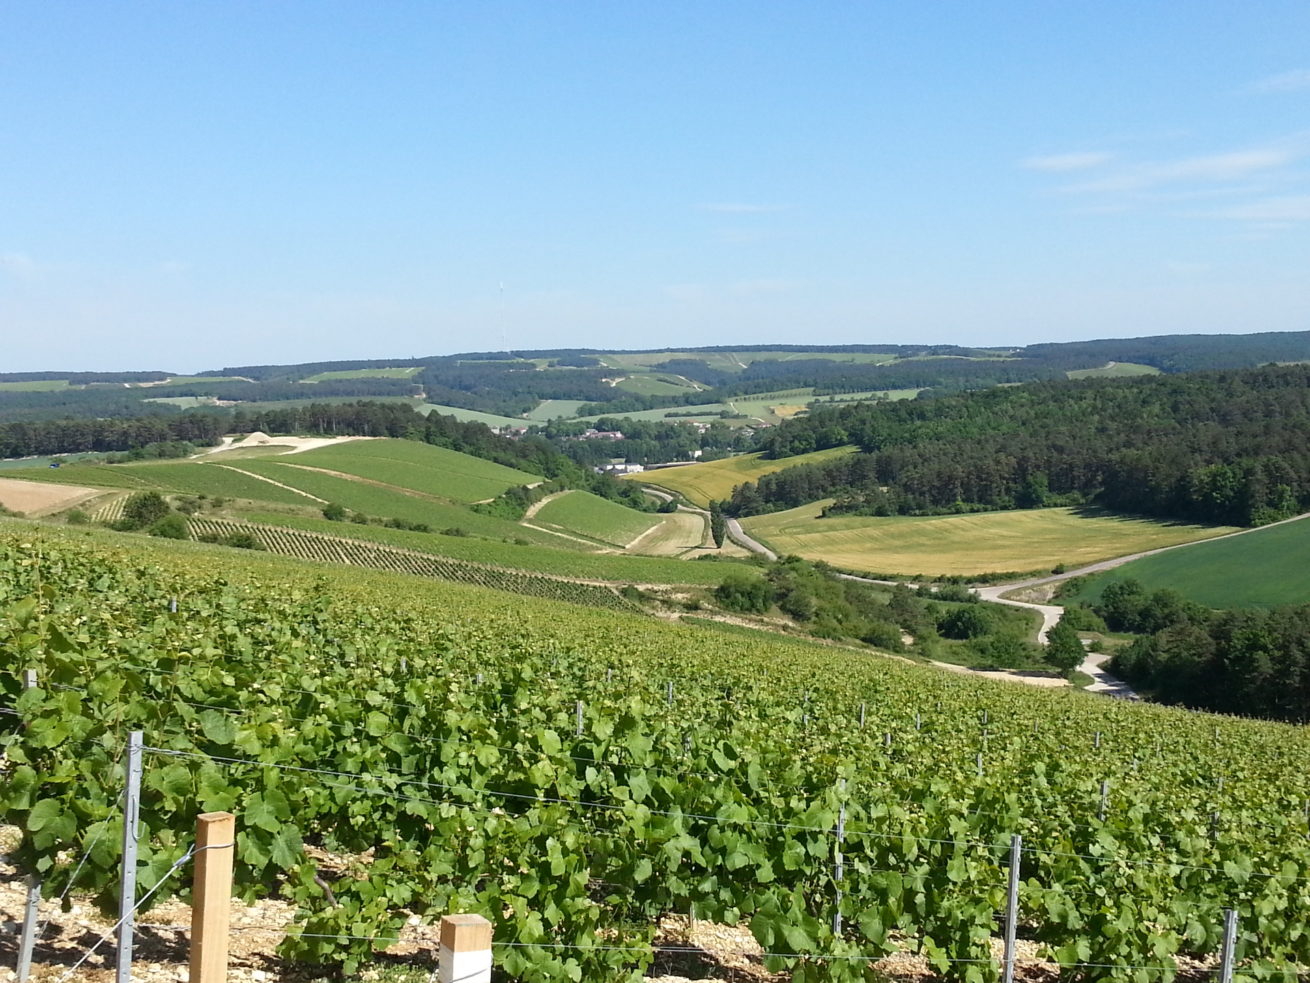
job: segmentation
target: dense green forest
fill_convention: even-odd
[[[1135,580],[1108,583],[1093,610],[1111,630],[1134,633],[1139,637],[1130,645],[1117,651],[1110,664],[1111,671],[1157,701],[1213,711],[1297,722],[1310,721],[1310,604],[1270,610],[1214,611],[1188,601],[1172,589],[1147,592]]]
[[[834,497],[830,514],[922,514],[1088,502],[1119,511],[1204,522],[1253,525],[1288,516],[1310,505],[1310,367],[1300,365],[1191,375],[1035,383],[926,400],[821,407],[765,433],[761,446],[775,459],[855,442],[864,453],[771,474],[735,490],[728,508],[735,515],[750,515]]]
[[[20,457],[88,452],[109,452],[133,450],[152,444],[182,441],[198,445],[213,445],[230,429],[230,421],[223,416],[203,413],[189,413],[164,416],[94,419],[41,420],[29,422],[0,423],[0,457]]]
[[[326,398],[379,397],[408,397],[417,394],[416,386],[408,379],[365,378],[326,381],[310,385],[286,381],[252,382],[237,380],[203,381],[151,386],[147,388],[126,388],[122,386],[96,386],[39,391],[13,390],[0,391],[0,421],[154,415],[167,416],[182,412],[178,407],[155,400],[183,397],[209,398],[234,402],[269,402]]]

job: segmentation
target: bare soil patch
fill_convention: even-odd
[[[50,484],[22,479],[0,478],[0,505],[30,517],[36,517],[69,508],[105,494],[105,490],[74,486]]]
[[[359,440],[378,439],[364,436],[318,437],[270,436],[260,430],[247,435],[244,439],[238,441],[234,435],[225,437],[219,446],[206,451],[199,456],[208,457],[226,452],[259,447],[274,448],[284,448],[283,454],[293,454],[341,443]]]

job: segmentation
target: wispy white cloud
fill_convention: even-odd
[[[1251,91],[1266,93],[1292,92],[1310,89],[1310,69],[1303,68],[1285,72],[1256,81],[1248,87]]]
[[[1072,152],[1060,154],[1028,157],[1019,162],[1025,169],[1048,172],[1069,172],[1089,169],[1100,166],[1112,160],[1114,155],[1106,152]]]
[[[802,281],[784,278],[758,278],[756,279],[744,280],[733,283],[730,288],[731,292],[739,296],[750,296],[769,295],[788,292],[797,289],[803,285]]]
[[[1172,184],[1187,183],[1228,182],[1247,179],[1254,175],[1285,166],[1295,159],[1295,154],[1283,149],[1250,149],[1225,153],[1197,156],[1170,161],[1160,161],[1126,166],[1107,176],[1067,187],[1066,191],[1104,193],[1148,190]]]
[[[721,202],[719,203],[705,203],[698,206],[699,210],[716,213],[737,214],[759,214],[783,211],[786,206],[766,204],[733,202]]]
[[[23,253],[14,251],[0,252],[0,273],[5,273],[18,278],[26,279],[35,275],[37,271],[37,265],[31,257]]]
[[[1287,223],[1310,222],[1310,194],[1266,198],[1214,212],[1218,217],[1253,223]]]

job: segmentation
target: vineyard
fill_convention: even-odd
[[[665,516],[636,510],[585,491],[570,490],[548,499],[536,514],[532,522],[622,548],[662,522]]]
[[[512,486],[540,482],[541,476],[517,470],[460,452],[412,440],[384,438],[322,448],[296,455],[289,463],[341,472],[392,485],[461,502],[473,502],[494,497]]]
[[[803,981],[872,979],[871,961],[896,950],[918,951],[946,979],[993,981],[1013,835],[1022,835],[1017,926],[1067,978],[1170,980],[1181,963],[1195,976],[1213,972],[1224,907],[1240,913],[1237,979],[1295,979],[1310,963],[1309,739],[1302,729],[982,682],[838,649],[722,633],[367,571],[305,572],[278,558],[143,541],[107,547],[108,539],[20,530],[0,543],[0,730],[5,772],[0,818],[24,831],[13,861],[41,877],[48,898],[74,885],[110,908],[117,886],[123,739],[130,728],[146,735],[139,888],[165,899],[180,883],[160,879],[185,852],[196,812],[227,809],[238,814],[237,892],[247,900],[279,895],[300,906],[284,955],[352,970],[414,917],[427,923],[452,910],[482,913],[495,924],[495,961],[506,978],[529,981],[635,979],[650,962],[654,920],[668,911],[750,927],[770,967]],[[305,849],[346,858],[342,870],[321,871]],[[21,689],[24,669],[36,670],[37,688]]]
[[[630,583],[716,586],[722,582],[727,570],[737,568],[717,562],[688,562],[672,558],[641,555],[581,553],[543,547],[531,542],[483,538],[496,532],[471,522],[466,530],[473,535],[456,536],[414,532],[373,525],[343,525],[318,518],[252,510],[246,514],[251,521],[285,526],[334,536],[348,530],[349,536],[417,552],[434,553],[480,564],[518,569],[571,578]],[[478,519],[504,523],[529,535],[538,532],[526,526],[517,526],[474,513],[468,513]],[[583,548],[588,548],[571,540],[563,540]]]
[[[475,565],[432,554],[402,550],[362,541],[323,535],[286,528],[194,516],[188,521],[194,537],[211,536],[222,539],[236,533],[245,533],[255,537],[269,552],[311,561],[352,565],[472,585],[519,594],[619,610],[633,610],[633,606],[617,594],[612,587],[553,578],[521,571]]]
[[[129,496],[125,494],[120,494],[109,499],[92,511],[89,516],[91,521],[99,523],[110,523],[122,519],[124,507]]]

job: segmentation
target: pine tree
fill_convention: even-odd
[[[721,549],[726,535],[726,521],[719,501],[715,500],[710,503],[710,528],[715,547]]]

